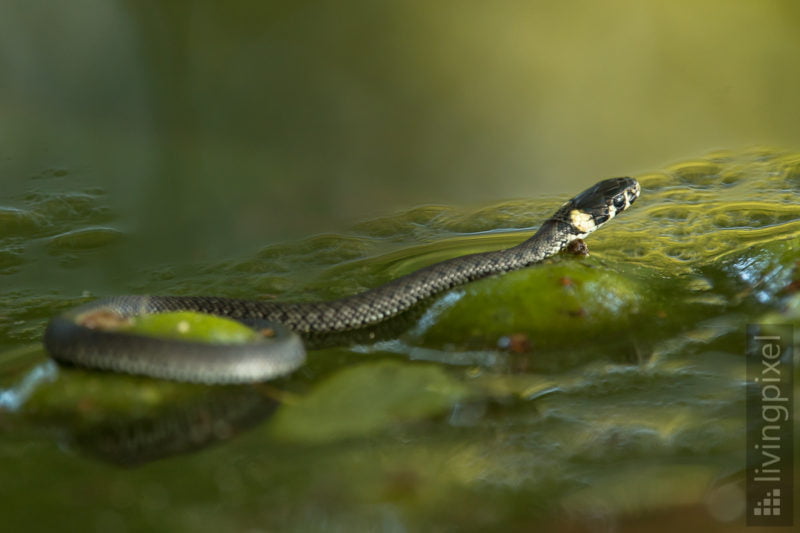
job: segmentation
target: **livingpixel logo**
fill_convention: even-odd
[[[791,325],[769,325],[753,324],[747,326],[747,385],[746,389],[747,423],[746,483],[747,499],[747,526],[793,526],[794,478],[793,436],[794,408],[793,329]]]

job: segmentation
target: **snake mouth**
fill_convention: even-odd
[[[628,201],[629,206],[633,204],[640,195],[641,187],[638,181],[634,180],[634,184],[632,188],[629,192]]]

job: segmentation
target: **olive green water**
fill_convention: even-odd
[[[58,530],[67,512],[75,530],[392,530],[563,527],[603,523],[650,527],[667,518],[686,528],[728,527],[742,523],[744,450],[744,327],[751,322],[786,322],[800,326],[797,265],[800,234],[800,154],[753,148],[743,152],[718,152],[639,177],[643,193],[632,209],[589,238],[590,258],[559,257],[534,268],[476,282],[444,294],[423,311],[377,340],[361,339],[310,352],[307,365],[288,378],[256,386],[206,387],[57,367],[38,344],[47,317],[101,294],[73,294],[33,277],[43,257],[78,279],[129,238],[102,189],[70,189],[67,172],[51,172],[31,182],[30,190],[0,207],[0,270],[8,283],[0,295],[0,499],[5,523]],[[425,207],[360,224],[347,233],[323,235],[265,248],[248,256],[139,271],[123,282],[126,292],[192,294],[309,300],[349,295],[446,257],[515,245],[575,190],[561,197],[513,201],[477,208]]]

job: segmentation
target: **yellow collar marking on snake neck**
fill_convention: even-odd
[[[581,233],[589,233],[595,230],[596,225],[591,214],[575,209],[570,212],[570,223]]]

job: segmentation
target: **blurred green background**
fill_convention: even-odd
[[[132,260],[141,265],[214,257],[304,235],[340,229],[355,221],[423,203],[482,204],[506,198],[572,194],[601,177],[641,173],[713,149],[758,144],[797,147],[800,136],[797,88],[800,84],[800,4],[790,1],[711,0],[702,2],[410,1],[183,2],[84,0],[61,2],[3,0],[0,4],[0,199],[14,197],[31,188],[28,178],[65,171],[74,187],[98,186],[107,192],[123,228],[136,238]]]

